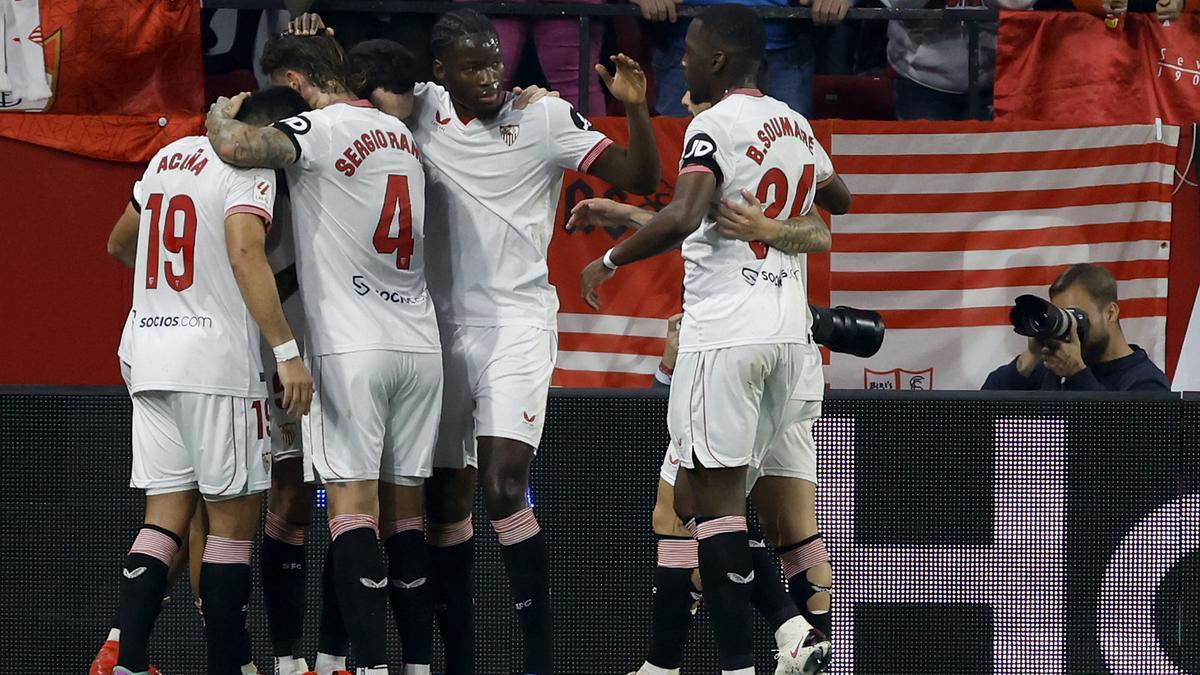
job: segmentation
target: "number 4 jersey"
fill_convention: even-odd
[[[680,352],[697,351],[752,344],[809,342],[809,315],[806,292],[806,256],[786,253],[759,243],[750,243],[721,236],[716,230],[715,207],[683,244],[682,252],[685,262],[685,313],[680,332]],[[815,138],[807,119],[783,103],[752,89],[738,89],[693,119],[686,132],[679,174],[700,171],[712,173],[717,181],[716,201],[723,198],[741,203],[743,189],[756,195],[768,217],[782,220],[807,213],[812,206],[816,188],[834,177],[832,162]]]
[[[266,395],[259,347],[260,331],[245,305],[228,257],[225,229],[225,217],[240,212],[255,214],[270,224],[276,195],[273,171],[238,169],[221,162],[204,136],[186,137],[167,145],[156,154],[133,191],[133,203],[140,213],[129,349],[131,372],[130,391],[180,391],[258,398]]]
[[[274,126],[292,138],[298,159],[287,170],[296,243],[298,280],[307,321],[306,357],[371,350],[439,353],[440,347],[434,309],[427,293],[424,272],[424,225],[425,181],[418,151],[406,124],[360,101],[343,101],[281,121]]]

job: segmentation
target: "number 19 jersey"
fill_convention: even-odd
[[[424,208],[425,180],[416,145],[406,124],[373,108],[366,101],[343,101],[278,122],[275,127],[290,136],[298,158],[286,171],[290,190],[292,219],[295,229],[297,271],[308,331],[306,357],[371,350],[440,353],[434,309],[427,292],[424,271]]]
[[[273,171],[235,168],[221,162],[204,136],[184,137],[159,150],[134,188],[133,201],[140,213],[132,311],[129,320],[129,343],[122,346],[131,365],[130,392],[175,391],[258,398],[266,394],[259,348],[260,332],[244,303],[229,260],[225,232],[225,217],[241,211],[258,215],[270,224],[276,194]]]
[[[721,236],[716,229],[715,206],[683,244],[682,253],[685,261],[684,316],[680,330],[680,352],[691,352],[752,344],[809,343],[810,318],[806,292],[806,257],[802,254],[789,254],[759,243],[750,243]],[[738,89],[693,119],[686,132],[679,174],[700,171],[712,173],[718,182],[715,198],[743,202],[742,190],[750,191],[762,202],[765,215],[783,220],[807,213],[812,206],[816,188],[833,178],[834,170],[828,155],[817,141],[807,120],[783,103],[752,89]]]

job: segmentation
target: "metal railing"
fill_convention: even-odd
[[[489,16],[538,16],[577,17],[580,31],[580,92],[588,91],[593,68],[590,62],[592,21],[598,18],[624,16],[641,16],[640,7],[624,2],[617,4],[534,3],[458,3],[421,0],[325,0],[314,4],[313,11],[339,11],[400,14],[405,13],[436,14],[465,7],[472,7]],[[973,119],[981,119],[980,90],[980,58],[979,54],[980,24],[998,21],[998,9],[978,6],[963,6],[940,9],[875,8],[850,8],[846,18],[871,21],[908,20],[963,24],[967,31],[968,43],[968,116]],[[215,9],[286,10],[284,0],[202,0],[202,7]],[[754,7],[761,17],[773,19],[811,20],[811,9],[804,7]],[[680,16],[691,17],[703,10],[703,6],[680,5],[676,10]],[[588,97],[581,94],[579,104],[580,112],[588,116]]]

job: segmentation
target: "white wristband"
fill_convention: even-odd
[[[289,360],[300,357],[300,353],[295,338],[289,341],[273,348],[273,350],[277,363],[282,363]]]
[[[615,264],[612,260],[611,256],[614,249],[609,249],[604,255],[602,259],[602,263],[605,267],[611,271],[617,270],[619,266]]]

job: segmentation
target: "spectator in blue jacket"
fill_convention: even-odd
[[[1127,342],[1120,325],[1116,280],[1108,270],[1097,265],[1082,263],[1071,266],[1058,277],[1049,289],[1050,302],[1061,308],[1077,308],[1087,315],[1089,323],[1086,341],[1081,344],[1076,326],[1072,326],[1072,339],[1068,341],[1049,340],[1044,342],[1030,338],[1028,349],[1009,363],[991,372],[983,386],[984,390],[1035,390],[1040,389],[1082,391],[1165,391],[1169,389],[1166,375],[1149,358],[1143,349]]]
[[[818,26],[835,25],[843,20],[852,4],[852,0],[755,0],[671,0],[630,0],[641,8],[644,18],[650,21],[668,21],[664,33],[654,46],[653,63],[656,92],[656,109],[659,114],[684,117],[690,113],[680,102],[685,90],[682,63],[688,19],[677,21],[676,5],[742,4],[757,7],[785,7],[795,4],[812,8],[812,24]],[[765,23],[767,35],[766,58],[767,86],[763,88],[768,95],[781,101],[806,117],[812,116],[813,100],[814,49],[805,25],[798,21],[785,19],[766,19]]]

